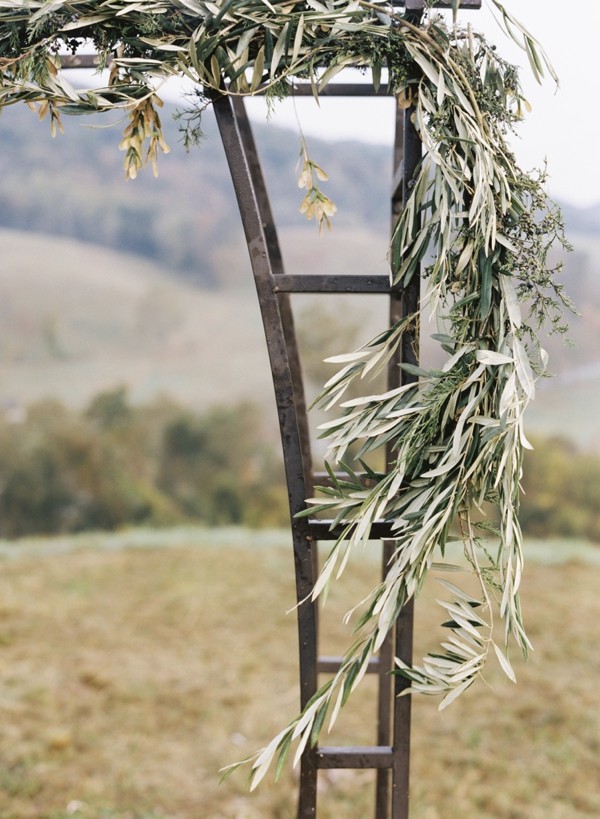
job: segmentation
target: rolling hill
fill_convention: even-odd
[[[65,236],[142,256],[203,287],[238,286],[245,259],[245,247],[225,158],[212,116],[207,112],[204,123],[205,137],[200,146],[185,153],[171,107],[163,117],[171,153],[160,158],[158,179],[147,168],[134,182],[125,180],[118,151],[122,122],[108,128],[106,118],[65,118],[65,132],[52,141],[46,122],[40,122],[26,107],[4,109],[0,119],[0,227]],[[311,140],[315,159],[325,165],[333,178],[328,187],[339,208],[337,223],[340,227],[368,228],[385,239],[388,224],[387,191],[390,159],[387,150],[368,146],[360,148],[360,163],[356,163],[357,145],[349,142],[342,148]],[[299,139],[296,133],[264,125],[257,132],[278,224],[287,227],[303,226],[311,236],[314,231],[297,212],[302,196],[296,185]]]
[[[172,153],[162,158],[158,180],[145,172],[133,183],[124,181],[117,151],[120,128],[88,128],[89,121],[67,121],[65,134],[51,141],[46,126],[25,109],[11,109],[0,117],[0,282],[0,403],[9,408],[52,393],[71,405],[83,405],[97,390],[126,382],[135,401],[145,401],[162,391],[198,407],[248,396],[272,406],[272,396],[265,348],[238,215],[222,152],[210,117],[206,122],[207,140],[188,155],[181,147],[175,127],[165,115]],[[300,196],[295,183],[298,137],[293,133],[262,125],[257,131],[289,271],[319,269],[334,272],[385,270],[389,153],[385,148],[311,140],[313,155],[331,174],[330,192],[339,207],[333,231],[321,239],[296,211]],[[600,260],[600,210],[566,207],[567,228],[576,250],[566,258],[566,287],[583,315],[572,321],[572,348],[550,339],[551,367],[558,377],[540,385],[539,398],[530,411],[530,427],[545,434],[563,434],[583,444],[600,448],[600,426],[595,408],[600,405],[600,279],[595,272]],[[375,331],[382,301],[370,298],[350,303],[326,300],[326,308],[316,314],[317,321],[364,327],[356,336],[364,341]],[[314,299],[297,297],[302,322],[310,326]]]
[[[246,277],[238,289],[216,290],[198,288],[142,258],[67,238],[0,228],[2,255],[0,270],[0,401],[6,408],[53,395],[73,406],[82,406],[98,391],[121,383],[128,384],[133,401],[144,402],[163,392],[201,410],[212,404],[251,397],[270,405],[272,394],[268,362],[256,297],[250,284],[249,265],[241,259]],[[343,272],[349,255],[366,260],[371,249],[370,235],[342,229],[321,244],[323,265],[334,272]],[[291,254],[292,266],[301,267],[307,248],[291,231],[287,243],[298,250]],[[377,310],[371,298],[367,322],[374,333]],[[304,314],[311,297],[300,297],[299,312]],[[361,313],[357,306],[349,309],[359,320]]]

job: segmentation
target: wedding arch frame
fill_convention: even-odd
[[[319,272],[287,274],[259,156],[243,97],[209,91],[231,175],[251,263],[266,338],[277,407],[288,492],[296,587],[299,646],[300,705],[303,710],[319,687],[319,676],[337,672],[343,658],[320,655],[318,601],[309,599],[318,576],[319,542],[337,540],[340,531],[324,518],[297,516],[306,509],[306,499],[314,495],[314,484],[325,485],[328,475],[314,471],[300,356],[294,326],[291,294],[378,294],[389,299],[389,326],[418,312],[420,296],[418,275],[406,286],[390,284],[390,276],[359,271],[342,275]],[[405,606],[377,656],[370,661],[367,672],[377,677],[377,699],[373,746],[307,747],[302,753],[297,818],[317,817],[318,771],[326,769],[371,769],[376,771],[374,819],[407,819],[409,812],[409,785],[411,718],[411,697],[398,696],[411,684],[405,677],[390,674],[394,657],[411,664],[414,614],[412,598]],[[408,110],[397,105],[391,171],[390,214],[392,231],[410,194],[412,181],[421,156],[421,144]],[[388,366],[388,390],[414,381],[415,376],[399,367],[399,363],[418,364],[418,326],[411,325]],[[389,98],[385,84],[376,89],[369,83],[329,82],[320,95],[356,98]],[[371,537],[382,540],[381,571],[385,574],[393,549],[391,522],[377,521],[371,529]],[[417,24],[424,10],[424,0],[394,0]],[[64,69],[95,67],[94,56],[79,55],[62,59]],[[297,96],[312,95],[310,83],[296,83],[293,92]],[[479,10],[482,0],[460,0],[460,10]],[[454,8],[456,2],[436,2],[437,8]]]

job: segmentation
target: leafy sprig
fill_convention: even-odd
[[[331,230],[331,217],[335,214],[337,207],[329,197],[322,191],[319,183],[328,181],[328,174],[315,162],[310,158],[305,138],[302,135],[300,156],[301,172],[298,181],[298,187],[307,190],[299,208],[300,212],[309,220],[315,219],[320,231],[324,225]]]

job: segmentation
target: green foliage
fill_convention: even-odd
[[[280,465],[261,431],[259,414],[251,404],[216,409],[200,417],[166,400],[144,407],[131,406],[123,387],[98,395],[83,414],[72,412],[56,401],[44,401],[31,406],[23,423],[0,421],[0,536],[7,537],[80,531],[88,529],[113,529],[126,525],[146,524],[162,525],[195,520],[208,524],[244,523],[259,526],[286,523],[286,498],[281,486]]]
[[[196,98],[183,120],[189,124],[194,135],[199,132],[193,114],[201,115],[207,104],[207,92],[221,92],[226,83],[228,92],[244,95],[267,91],[274,100],[290,94],[292,78],[302,77],[311,81],[315,97],[340,70],[350,65],[371,68],[374,84],[378,85],[383,67],[389,70],[390,90],[409,103],[415,90],[414,61],[431,50],[440,28],[433,15],[422,28],[412,24],[411,19],[364,1],[335,0],[328,6],[306,6],[303,2],[274,7],[259,0],[233,0],[219,8],[202,1],[175,7],[160,0],[149,0],[141,6],[121,0],[78,0],[77,4],[61,0],[49,4],[35,0],[16,5],[10,0],[1,0],[0,5],[0,108],[22,101],[37,109],[40,118],[49,118],[53,134],[61,123],[61,113],[78,114],[120,110],[129,116],[121,148],[126,151],[125,167],[128,175],[134,177],[145,158],[155,164],[158,150],[166,150],[157,109],[163,106],[156,92],[156,83],[172,76],[185,76],[196,83]],[[111,67],[106,87],[75,89],[61,72],[60,50],[66,45],[73,54],[91,44],[98,51],[100,67]],[[507,29],[527,52],[538,80],[548,64],[538,44],[496,0],[490,0],[502,14]],[[490,92],[497,102],[495,114],[505,106],[504,81],[489,74]],[[449,40],[444,32],[434,47],[445,50]]]
[[[183,410],[166,424],[163,431],[156,486],[176,500],[185,515],[199,518],[212,525],[231,523],[260,523],[262,515],[256,505],[263,492],[270,494],[270,510],[264,509],[266,497],[257,506],[262,506],[270,522],[285,522],[285,493],[276,493],[275,488],[282,478],[272,447],[261,439],[258,409],[248,403],[232,408],[220,407],[210,411],[200,418]]]
[[[112,529],[128,522],[139,522],[152,518],[152,509],[141,485],[137,485],[116,451],[82,418],[77,417],[55,401],[47,401],[31,406],[26,421],[16,426],[3,423],[1,429],[2,442],[1,467],[3,491],[0,497],[0,530],[5,537],[52,532],[79,531],[86,528]]]
[[[7,537],[113,528],[137,524],[168,524],[196,519],[210,525],[241,523],[259,527],[285,525],[288,511],[276,444],[261,431],[259,410],[253,404],[216,408],[199,415],[164,398],[146,406],[132,406],[123,387],[98,394],[81,414],[68,410],[59,401],[47,400],[30,406],[24,423],[0,422],[0,536]],[[600,456],[579,451],[572,442],[561,438],[534,439],[534,451],[526,453],[522,482],[524,493],[519,516],[524,533],[534,537],[575,537],[600,542],[597,503],[600,492]]]

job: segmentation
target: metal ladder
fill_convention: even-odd
[[[270,360],[280,427],[289,500],[298,602],[308,598],[317,578],[318,541],[335,540],[339,532],[330,529],[330,521],[314,518],[296,518],[297,513],[305,509],[305,499],[312,496],[315,483],[300,360],[296,341],[290,297],[293,293],[387,294],[390,304],[390,322],[418,309],[418,283],[404,290],[390,286],[389,276],[356,274],[335,276],[324,273],[286,274],[258,155],[243,99],[223,95],[214,97],[213,106],[230,169],[251,260]],[[412,656],[412,609],[407,606],[395,628],[395,641],[390,635],[377,658],[370,662],[368,672],[378,675],[378,694],[376,744],[370,747],[319,747],[305,750],[301,762],[298,819],[316,816],[318,770],[328,768],[369,768],[377,770],[376,818],[407,816],[410,721],[410,697],[395,698],[405,684],[401,677],[390,677],[394,653],[409,663]],[[318,689],[318,674],[336,673],[341,659],[318,655],[318,605],[307,599],[298,609],[300,680],[300,704],[302,709]],[[406,112],[399,112],[396,134],[392,212],[396,218],[402,207],[403,197],[422,149]],[[325,90],[326,94],[374,95],[372,86],[337,84]],[[377,522],[371,536],[383,539],[383,572],[392,546],[384,540],[391,535],[389,522]],[[401,344],[401,359],[415,364],[417,338],[415,333]],[[390,378],[400,385],[401,371],[397,366],[399,358],[390,366]]]
[[[231,174],[249,252],[269,354],[280,427],[289,500],[298,602],[306,601],[297,608],[298,621],[300,684],[300,704],[303,709],[318,688],[318,675],[337,672],[342,658],[321,656],[318,651],[318,605],[308,600],[318,574],[318,541],[335,540],[340,532],[330,529],[330,521],[295,516],[305,508],[305,500],[312,496],[315,482],[300,359],[295,334],[290,295],[294,293],[382,294],[388,296],[390,325],[419,309],[418,275],[407,288],[391,287],[388,275],[307,273],[286,274],[257,149],[242,97],[213,94],[213,106]],[[376,769],[375,819],[407,819],[409,811],[409,781],[411,697],[398,697],[408,684],[402,677],[390,675],[395,655],[408,663],[412,661],[413,610],[412,600],[404,609],[378,656],[372,660],[367,671],[378,676],[376,738],[374,746],[325,747],[307,748],[302,755],[297,818],[317,817],[317,775],[323,769]],[[392,227],[408,199],[412,178],[421,156],[421,144],[411,122],[409,111],[397,109],[395,129],[391,199]],[[418,363],[418,331],[416,327],[405,333],[399,349],[387,372],[389,390],[414,378],[400,370],[398,363]],[[388,96],[384,86],[377,94],[371,85],[363,84],[332,83],[324,89],[323,96]],[[371,531],[372,538],[382,540],[382,573],[385,573],[392,549],[390,522],[378,521]],[[418,21],[423,10],[423,0],[405,0],[406,11]],[[461,8],[480,9],[481,0],[462,0]],[[311,94],[310,86],[299,84],[293,92],[298,95]],[[439,7],[452,8],[452,1],[437,3]]]

